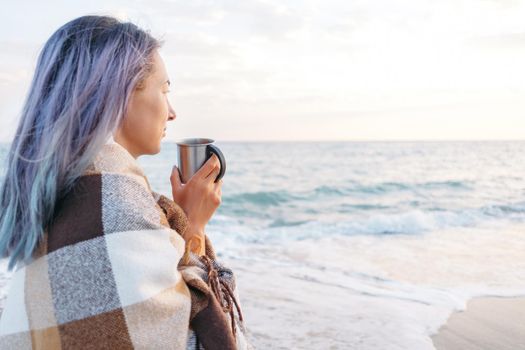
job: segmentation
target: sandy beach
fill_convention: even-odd
[[[447,322],[432,339],[436,349],[441,350],[475,350],[487,350],[492,349],[507,350],[525,349],[525,297],[513,298],[491,297],[483,297],[470,300],[465,311],[454,313]]]

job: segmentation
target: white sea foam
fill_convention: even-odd
[[[506,227],[510,222],[502,218],[496,218],[486,215],[479,211],[468,210],[457,212],[444,211],[436,212],[425,212],[421,210],[413,210],[407,212],[386,214],[378,213],[367,216],[357,217],[351,220],[327,221],[311,221],[299,224],[262,228],[253,227],[246,225],[231,217],[216,215],[211,222],[212,229],[222,236],[234,236],[239,240],[250,242],[286,241],[321,238],[326,236],[371,234],[372,235],[405,234],[422,234],[435,231],[457,228],[467,228]]]
[[[464,309],[468,300],[476,296],[508,296],[525,295],[525,261],[521,258],[525,247],[525,237],[521,233],[525,227],[520,226],[501,231],[489,229],[469,229],[438,231],[423,235],[400,235],[378,236],[372,235],[340,236],[265,244],[237,245],[217,243],[221,251],[229,253],[225,257],[238,273],[248,319],[253,322],[259,346],[266,348],[279,344],[278,348],[331,348],[388,349],[434,349],[429,336],[435,333],[453,311]]]

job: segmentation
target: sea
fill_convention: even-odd
[[[207,226],[207,231],[222,262],[234,270],[245,322],[251,341],[257,349],[434,349],[431,338],[454,311],[464,310],[469,299],[480,296],[525,296],[525,141],[359,142],[217,142],[226,159],[226,171],[222,188],[222,202]],[[164,142],[160,154],[138,158],[154,190],[171,197],[170,176],[172,166],[177,163],[175,143]],[[6,296],[11,276],[4,260],[0,264],[0,301]],[[8,147],[4,144],[0,150],[0,156],[4,158]]]

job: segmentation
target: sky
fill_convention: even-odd
[[[379,140],[490,140],[525,139],[525,0],[303,0],[182,1],[164,0],[92,0],[88,2],[58,1],[36,1],[4,2],[0,19],[0,141],[8,142],[13,137],[39,52],[52,33],[69,20],[88,14],[110,15],[133,22],[164,41],[161,52],[172,84],[170,98],[178,117],[168,125],[166,142],[186,137],[211,137],[218,141]]]

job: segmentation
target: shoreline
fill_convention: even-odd
[[[438,333],[431,336],[434,347],[438,350],[487,350],[491,349],[506,350],[525,349],[525,295],[516,297],[476,297],[469,300],[465,310],[454,312],[444,325],[440,327]]]

